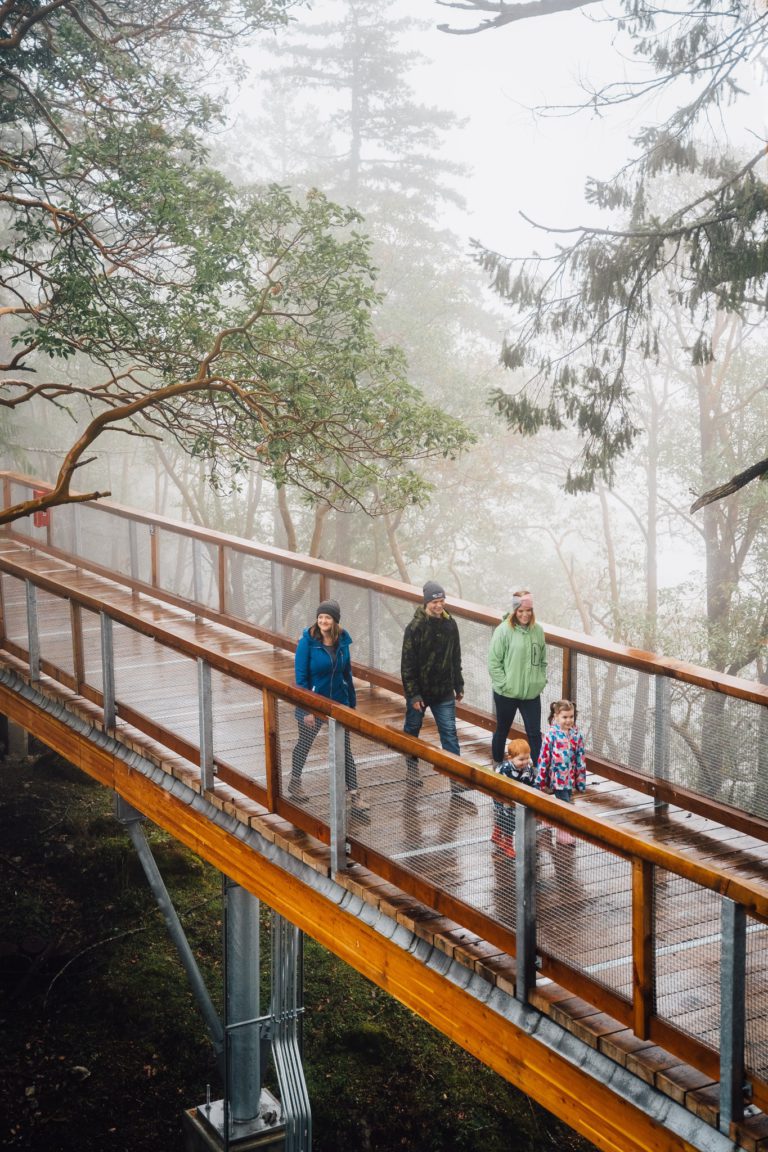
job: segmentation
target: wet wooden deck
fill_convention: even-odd
[[[352,819],[350,833],[357,841],[515,930],[515,864],[492,851],[492,802],[488,796],[473,791],[470,804],[453,803],[447,778],[421,765],[421,787],[408,786],[402,755],[356,734],[352,739],[362,794],[370,805],[370,820]],[[584,971],[617,995],[631,1000],[632,976],[631,868],[628,862],[583,840],[572,847],[557,846],[547,829],[542,837],[538,878],[538,941],[548,954]],[[669,873],[659,872],[655,881],[658,1012],[674,1025],[719,1048],[719,898]],[[591,774],[586,795],[577,802],[591,815],[698,860],[768,887],[768,843],[673,806],[658,812],[649,796]],[[25,571],[55,579],[61,586],[185,638],[226,658],[233,671],[243,666],[288,685],[293,679],[293,654],[236,631],[218,626],[60,561],[1,541],[0,555]],[[146,717],[155,739],[165,732],[181,745],[198,746],[197,668],[194,660],[120,624],[113,627],[118,714]],[[260,692],[216,671],[212,677],[215,757],[258,784],[265,785],[263,717]],[[756,1076],[768,1080],[768,927],[751,923],[748,948],[748,1061]],[[71,675],[75,672],[69,603],[44,591],[38,598],[41,659]],[[358,687],[358,711],[382,727],[401,731],[404,712],[402,697],[361,682]],[[303,809],[321,822],[328,819],[326,737],[317,738],[305,768],[304,783],[310,797]],[[26,600],[22,581],[2,576],[2,604],[6,642],[23,650],[26,644]],[[83,610],[82,665],[87,683],[101,690],[100,621],[96,611]],[[490,763],[490,734],[460,721],[461,755],[482,766]],[[292,706],[282,702],[278,709],[282,781],[286,785],[296,728]],[[428,717],[421,738],[437,746],[437,731]]]

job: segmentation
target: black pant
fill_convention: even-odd
[[[300,780],[305,763],[313,743],[325,722],[315,715],[312,727],[306,725],[304,716],[298,720],[298,739],[292,753],[292,779],[295,783]],[[357,790],[357,779],[356,766],[352,753],[349,733],[345,728],[344,737],[345,759],[345,779],[347,789]]]
[[[518,709],[521,716],[530,748],[533,765],[537,765],[542,740],[541,733],[541,698],[537,697],[527,700],[519,700],[493,692],[497,721],[497,726],[492,739],[492,755],[494,762],[499,763],[505,758],[505,748],[508,735]]]

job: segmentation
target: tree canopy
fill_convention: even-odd
[[[734,155],[719,127],[724,108],[762,80],[760,71],[768,37],[768,9],[739,0],[699,0],[678,10],[624,0],[610,17],[629,40],[633,55],[647,66],[637,76],[585,93],[584,106],[601,115],[616,105],[665,92],[676,103],[665,121],[644,125],[634,138],[635,155],[613,179],[589,181],[586,199],[601,211],[601,224],[570,227],[535,224],[556,239],[552,254],[517,258],[476,246],[477,257],[500,295],[520,315],[501,353],[504,363],[525,381],[513,391],[496,390],[491,402],[511,426],[527,433],[574,424],[585,440],[582,455],[567,477],[569,491],[590,489],[598,476],[611,480],[613,466],[638,434],[632,415],[632,356],[655,359],[669,300],[685,308],[696,328],[695,337],[683,351],[693,366],[712,358],[711,326],[718,310],[762,315],[768,302],[768,186],[765,180],[765,129],[757,125],[752,155]],[[483,32],[529,16],[555,13],[584,5],[560,2],[522,4],[437,0],[439,5],[483,16],[469,28],[444,27],[446,31]],[[768,460],[759,460],[724,484],[698,497],[696,508],[768,472]]]
[[[359,216],[313,191],[298,200],[276,185],[241,192],[206,164],[204,133],[223,119],[224,94],[214,82],[223,58],[232,74],[234,49],[252,33],[277,27],[290,7],[288,0],[239,0],[78,4],[7,0],[0,12],[0,404],[11,415],[26,404],[47,401],[73,412],[79,428],[63,459],[53,493],[5,511],[0,523],[43,506],[100,495],[72,493],[72,477],[88,460],[91,447],[107,428],[138,436],[168,431],[188,450],[209,460],[214,481],[229,482],[256,460],[280,483],[294,483],[313,497],[377,510],[423,499],[428,488],[410,467],[410,460],[433,454],[453,455],[470,437],[462,425],[428,406],[406,379],[401,355],[375,341],[369,316],[376,299],[375,273]]]

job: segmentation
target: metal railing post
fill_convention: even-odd
[[[81,540],[79,508],[77,504],[72,504],[72,528],[73,532],[72,545],[72,550],[76,556],[81,556]]]
[[[30,580],[25,580],[28,651],[30,678],[33,682],[40,681],[40,646],[37,607],[37,588]]]
[[[114,730],[116,717],[115,682],[113,631],[113,620],[102,610],[100,614],[100,626],[102,677],[103,711],[104,728],[109,731]]]
[[[152,524],[149,526],[150,544],[150,582],[153,588],[159,587],[159,537],[156,525]]]
[[[328,763],[330,787],[330,810],[329,814],[331,841],[331,866],[332,874],[346,869],[346,806],[345,783],[345,731],[342,725],[330,717],[329,722],[328,753]]]
[[[198,692],[199,738],[201,784],[204,791],[212,789],[214,785],[213,720],[212,715],[212,690],[210,665],[202,658],[198,658]]]
[[[201,543],[198,537],[192,537],[192,593],[193,599],[196,604],[200,604],[202,599],[202,580],[201,557]]]
[[[137,526],[136,521],[129,520],[128,525],[129,547],[129,555],[130,575],[133,580],[137,580],[139,576],[138,549]]]
[[[527,1002],[536,980],[536,818],[534,813],[524,805],[516,804],[515,848],[517,858],[516,875],[516,972],[515,995],[518,1000]]]
[[[745,1066],[744,1055],[746,1020],[746,915],[744,907],[723,896],[721,910],[720,1099],[720,1131],[729,1136],[731,1124],[740,1122],[744,1115],[744,1098]]]
[[[669,768],[669,720],[670,714],[669,681],[667,677],[659,675],[654,675],[654,696],[655,700],[654,717],[654,750],[653,754],[654,776],[658,779],[667,780]],[[657,814],[664,814],[668,808],[667,802],[655,799],[654,808]]]
[[[219,610],[222,615],[226,614],[228,607],[227,584],[227,571],[226,554],[224,546],[220,544],[218,548],[218,602]]]
[[[282,631],[283,623],[283,594],[282,567],[277,561],[271,561],[270,568],[272,620],[272,631],[278,633]]]
[[[380,668],[380,599],[378,593],[373,589],[368,589],[367,597],[368,607],[369,662],[371,668]]]

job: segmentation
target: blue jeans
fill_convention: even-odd
[[[460,756],[460,749],[456,725],[456,711],[455,698],[451,697],[443,701],[427,704],[435,721],[443,750]],[[421,709],[414,707],[411,701],[406,701],[406,713],[403,731],[411,736],[418,737],[422,728],[424,713]],[[415,757],[406,757],[408,771],[415,771],[418,762]],[[452,790],[465,790],[462,786],[451,783]]]
[[[519,709],[530,748],[531,756],[534,766],[536,766],[541,747],[541,700],[539,696],[528,700],[518,700],[493,692],[497,724],[492,740],[492,758],[497,763],[501,763],[505,757],[505,748],[508,735],[516,714]]]

